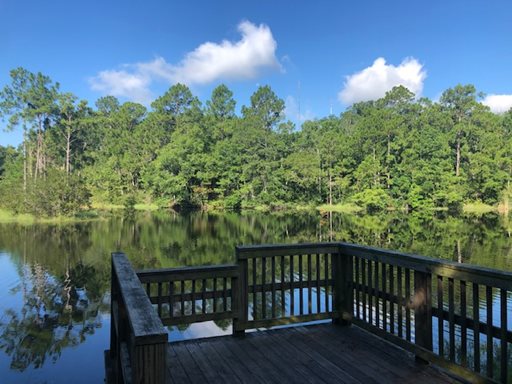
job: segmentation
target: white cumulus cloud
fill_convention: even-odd
[[[504,113],[508,111],[508,110],[512,108],[512,95],[502,94],[503,95],[491,94],[485,97],[482,101],[482,103],[490,108],[492,112],[497,113]]]
[[[194,83],[205,84],[222,78],[233,79],[247,79],[256,77],[263,68],[281,68],[275,54],[277,44],[268,26],[262,24],[257,26],[245,20],[237,27],[242,35],[242,39],[235,43],[225,40],[219,44],[208,42],[201,45],[191,52],[176,66],[171,69],[175,81],[186,83]]]
[[[385,96],[385,93],[390,90],[395,86],[401,85],[407,88],[418,96],[423,91],[423,84],[426,77],[426,72],[421,64],[415,58],[406,58],[397,66],[390,64],[386,64],[385,58],[377,58],[371,66],[351,75],[347,76],[342,90],[339,92],[338,97],[341,102],[347,105],[362,101],[375,100]]]
[[[124,97],[134,101],[147,103],[151,98],[150,86],[155,81],[163,81],[170,84],[181,82],[187,84],[205,84],[224,79],[235,80],[242,80],[256,78],[264,69],[281,69],[281,65],[276,57],[277,44],[269,27],[263,24],[256,25],[248,21],[243,21],[238,25],[238,29],[241,34],[241,39],[234,42],[225,40],[219,43],[207,42],[200,45],[192,51],[186,54],[182,60],[176,64],[168,63],[163,57],[157,57],[151,61],[124,65],[119,69],[101,71],[98,75],[89,79],[90,86],[94,90],[107,94]]]
[[[92,90],[98,91],[104,94],[119,97],[125,97],[135,102],[146,104],[151,100],[151,93],[149,89],[149,85],[151,81],[149,77],[141,73],[130,73],[124,70],[106,70],[100,72],[98,75],[90,79],[89,82]]]

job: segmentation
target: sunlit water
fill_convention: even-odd
[[[234,246],[238,244],[283,243],[338,240],[394,249],[461,262],[475,264],[512,271],[512,219],[491,214],[480,218],[468,217],[464,218],[403,215],[366,216],[322,215],[315,213],[275,214],[201,214],[179,215],[164,213],[151,214],[141,213],[134,217],[115,216],[110,219],[77,224],[20,226],[16,224],[0,224],[0,383],[102,383],[104,378],[103,351],[108,348],[110,323],[109,307],[110,251],[121,250],[127,254],[136,268],[148,268],[229,263],[234,261]],[[230,333],[230,322],[197,324],[170,330],[170,340]]]

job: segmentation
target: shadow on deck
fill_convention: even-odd
[[[327,324],[315,324],[248,333],[242,338],[223,336],[169,343],[167,356],[168,382],[175,383],[360,383],[452,383],[457,381],[435,367],[416,361],[413,355],[355,326],[343,327]]]

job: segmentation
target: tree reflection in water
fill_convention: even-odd
[[[40,369],[49,358],[53,362],[58,360],[64,348],[75,346],[83,342],[88,335],[94,334],[96,328],[101,327],[101,317],[97,314],[108,309],[108,300],[102,296],[92,283],[97,275],[94,267],[84,265],[80,263],[75,266],[66,268],[64,276],[55,279],[41,264],[24,265],[19,268],[20,283],[14,290],[21,292],[23,299],[23,305],[20,311],[10,309],[6,310],[0,322],[0,346],[11,358],[11,369],[23,371],[31,366]],[[94,289],[87,289],[90,285]]]

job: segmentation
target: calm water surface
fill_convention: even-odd
[[[425,217],[401,214],[377,216],[322,215],[315,213],[274,214],[213,214],[197,213],[186,215],[162,213],[141,213],[133,217],[117,216],[107,220],[65,225],[34,225],[0,224],[0,383],[101,383],[104,376],[103,351],[108,348],[110,317],[109,311],[110,251],[121,250],[128,254],[135,268],[146,268],[229,263],[234,261],[234,246],[238,244],[280,243],[338,240],[400,250],[440,258],[512,271],[512,218],[495,215],[479,217]],[[230,322],[197,324],[186,328],[169,330],[171,340],[230,332]]]

